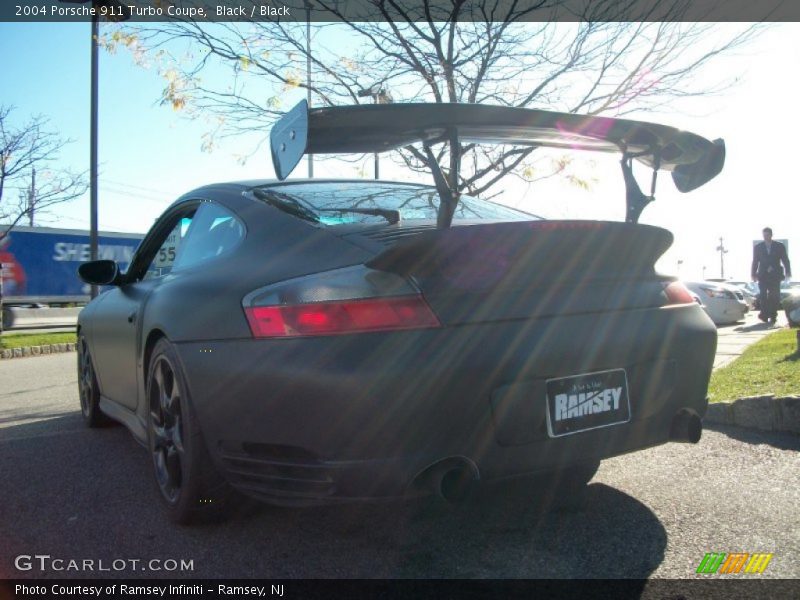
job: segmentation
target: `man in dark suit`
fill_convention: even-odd
[[[791,269],[785,246],[779,242],[771,240],[773,233],[771,228],[767,227],[762,231],[764,241],[755,245],[753,251],[753,260],[751,270],[752,281],[758,281],[759,285],[760,320],[774,324],[777,317],[777,313],[780,303],[780,286],[782,279],[791,277]]]

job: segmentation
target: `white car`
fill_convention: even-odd
[[[734,286],[743,292],[745,302],[747,303],[750,310],[756,309],[756,301],[758,297],[759,290],[758,289],[758,285],[753,286],[752,282],[740,281],[726,281],[728,285]]]
[[[800,286],[795,283],[785,285],[781,292],[781,305],[785,312],[788,322],[791,327],[800,327]]]
[[[742,320],[749,309],[742,292],[739,288],[728,284],[708,281],[684,282],[688,289],[698,295],[705,310],[715,324],[720,325],[730,324]]]

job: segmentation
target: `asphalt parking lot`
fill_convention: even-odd
[[[245,512],[222,524],[188,528],[171,525],[161,511],[145,452],[121,426],[91,431],[83,428],[78,409],[74,353],[0,361],[0,577],[184,576],[189,577],[358,577],[561,578],[692,577],[706,552],[766,552],[775,554],[764,574],[746,577],[800,578],[800,436],[756,433],[734,429],[707,430],[698,446],[673,444],[605,461],[590,486],[582,509],[544,512],[521,491],[508,485],[448,513],[427,511],[417,502],[301,509],[262,508]],[[192,560],[192,569],[181,572],[152,571],[128,561],[122,570],[105,572],[17,570],[15,557],[36,554],[71,560],[161,560]]]

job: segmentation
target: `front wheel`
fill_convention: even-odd
[[[224,517],[230,501],[231,489],[214,467],[189,399],[188,389],[174,349],[167,340],[162,339],[155,346],[148,370],[147,385],[148,417],[148,442],[157,487],[166,505],[170,519],[176,523],[185,524]]]

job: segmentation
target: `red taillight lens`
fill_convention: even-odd
[[[678,281],[675,281],[665,285],[664,290],[668,305],[687,304],[695,303],[695,299],[683,283]]]
[[[420,296],[405,296],[292,305],[251,307],[244,308],[252,332],[255,337],[287,337],[344,334],[351,333],[441,327],[440,323],[429,307]]]

